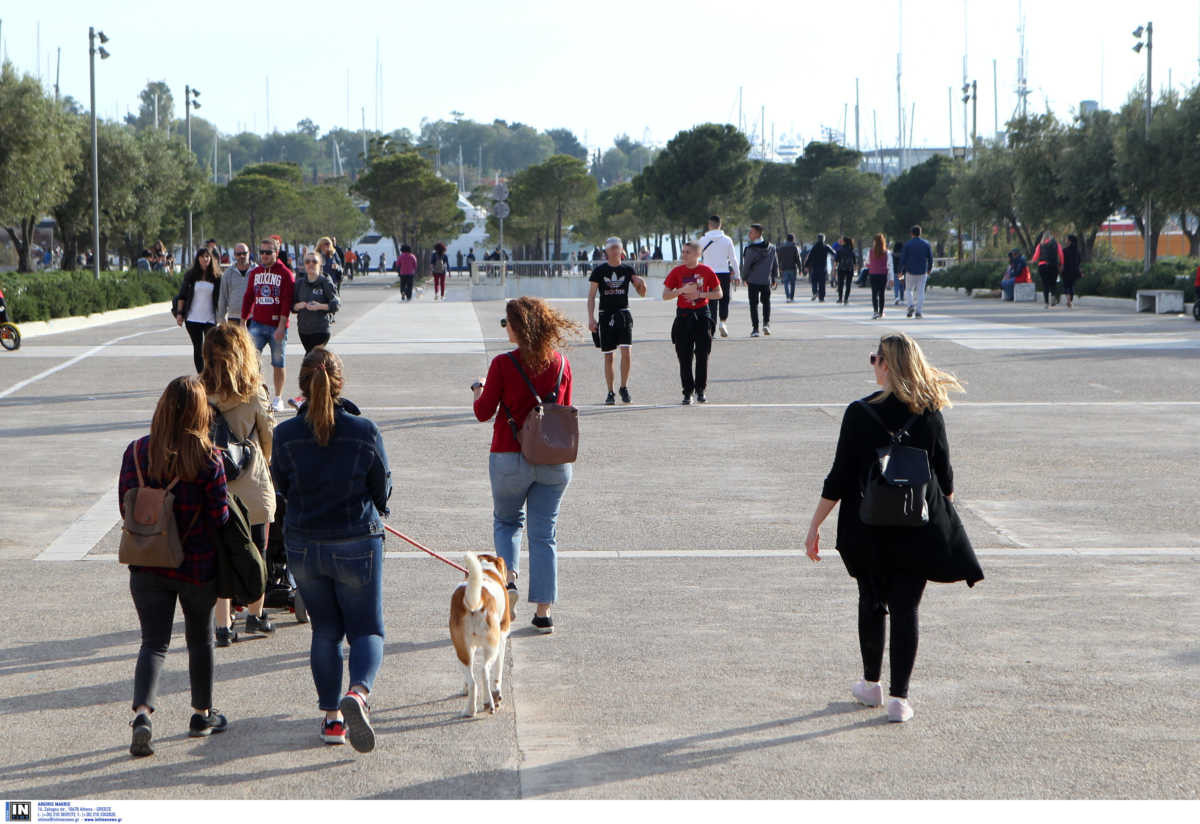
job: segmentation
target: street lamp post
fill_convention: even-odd
[[[190,112],[192,108],[201,108],[200,104],[194,99],[201,94],[198,90],[185,85],[185,114],[187,146],[190,159],[192,150]],[[187,254],[194,251],[193,235],[193,214],[190,202],[189,201],[187,216],[187,246],[188,252],[185,253],[185,264]]]
[[[1145,47],[1147,61],[1146,78],[1145,126],[1145,137],[1148,149],[1149,145],[1152,116],[1152,43],[1153,27],[1152,22],[1148,22],[1145,27],[1139,25],[1132,34],[1139,42],[1132,48],[1137,54]],[[1153,235],[1151,226],[1152,208],[1150,189],[1148,183],[1144,211],[1144,274],[1148,274],[1151,268]],[[1140,40],[1145,33],[1145,41]]]
[[[93,27],[89,27],[90,87],[90,98],[91,114],[90,119],[91,139],[92,199],[93,222],[92,231],[93,270],[95,279],[100,280],[99,217],[97,126],[95,82],[95,57],[98,51],[102,60],[108,58],[109,54],[103,46],[97,47],[95,42],[98,37],[101,44],[107,43],[109,39],[103,32],[97,32]]]

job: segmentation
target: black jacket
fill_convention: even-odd
[[[1068,244],[1063,247],[1063,264],[1062,275],[1066,277],[1071,277],[1078,278],[1081,274],[1081,255],[1077,244]]]
[[[801,255],[799,247],[793,242],[786,241],[777,247],[777,257],[780,270],[799,270],[801,267]]]
[[[849,406],[844,414],[833,467],[825,480],[822,497],[840,501],[836,546],[850,575],[856,578],[885,576],[896,570],[939,582],[965,581],[972,586],[984,576],[955,508],[944,496],[953,492],[953,477],[944,422],[940,412],[926,412],[912,425],[903,444],[927,450],[934,476],[926,495],[930,516],[929,524],[918,528],[865,526],[859,518],[858,509],[867,472],[876,455],[876,450],[890,443],[889,434],[857,402]],[[913,413],[893,395],[873,406],[892,431],[902,428]]]
[[[189,270],[182,279],[180,290],[172,302],[171,309],[172,315],[187,317],[194,294],[196,279]],[[213,299],[215,311],[220,288],[220,276],[218,275],[214,281]],[[179,301],[184,303],[181,311],[177,305]]]

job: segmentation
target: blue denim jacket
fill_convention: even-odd
[[[288,534],[317,538],[347,538],[384,532],[381,517],[389,514],[387,503],[392,490],[390,472],[381,433],[373,422],[360,416],[358,407],[342,398],[335,407],[333,436],[325,447],[319,445],[305,419],[306,403],[295,417],[280,424],[274,430],[271,470],[276,490],[287,502],[284,526]]]

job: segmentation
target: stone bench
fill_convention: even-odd
[[[1014,302],[1036,302],[1038,295],[1036,285],[1030,281],[1023,283],[1013,283]]]
[[[1153,312],[1154,314],[1183,313],[1184,309],[1183,290],[1159,289],[1155,290],[1136,290],[1136,312]]]

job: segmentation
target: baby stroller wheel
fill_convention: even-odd
[[[1200,295],[1197,299],[1193,304],[1193,315],[1196,320],[1200,322]]]
[[[21,339],[20,332],[15,324],[5,322],[0,324],[0,344],[5,349],[12,351],[20,348]]]
[[[302,596],[298,588],[294,594],[294,599],[293,606],[296,619],[298,623],[308,623],[309,620]]]

